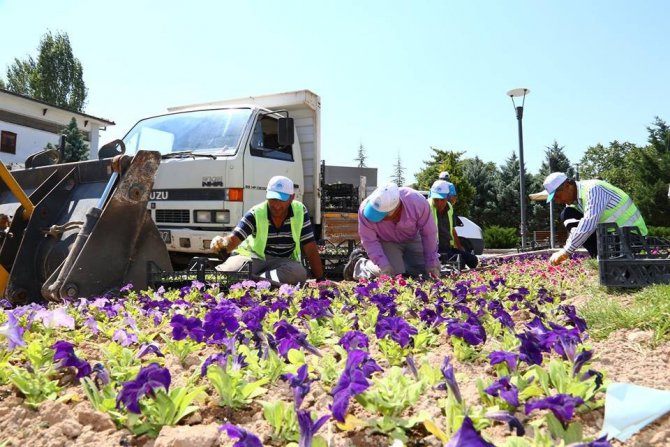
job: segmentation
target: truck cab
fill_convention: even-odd
[[[174,261],[181,263],[198,254],[210,254],[210,242],[214,236],[226,233],[233,229],[248,209],[264,200],[267,183],[272,176],[285,175],[294,181],[296,198],[307,206],[315,227],[320,224],[319,190],[320,130],[320,98],[308,90],[169,108],[170,113],[141,120],[123,138],[127,153],[149,148],[160,151],[163,157],[156,175],[148,208]],[[286,131],[293,132],[292,142],[280,141],[281,134]]]

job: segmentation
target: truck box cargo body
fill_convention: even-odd
[[[169,114],[146,119],[137,123],[123,139],[129,154],[150,146],[164,155],[156,176],[148,207],[170,252],[187,256],[210,252],[209,245],[212,237],[231,231],[249,208],[265,200],[266,185],[272,176],[283,175],[293,179],[296,189],[296,198],[307,206],[316,229],[320,229],[321,219],[319,188],[320,140],[320,97],[308,90],[168,108]],[[295,142],[289,146],[280,146],[278,142],[278,118],[286,115],[285,110],[294,121]]]

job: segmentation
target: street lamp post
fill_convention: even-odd
[[[520,225],[521,241],[521,246],[522,250],[526,250],[527,222],[527,216],[526,205],[527,201],[525,187],[525,171],[523,149],[523,132],[522,128],[523,110],[526,95],[530,93],[530,90],[526,88],[517,88],[507,92],[507,94],[511,99],[515,110],[518,123],[519,149],[519,160],[520,166],[519,170],[520,184],[520,199],[521,221]],[[522,97],[522,104],[518,107],[513,99],[516,97]]]

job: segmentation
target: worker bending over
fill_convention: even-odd
[[[453,206],[450,202],[450,192],[455,190],[452,184],[444,180],[437,180],[433,184],[430,190],[428,201],[431,209],[432,215],[437,227],[438,237],[438,251],[442,262],[454,260],[458,257],[460,261],[459,269],[463,269],[466,265],[473,270],[478,264],[478,259],[475,255],[468,253],[464,250],[460,240],[456,233],[453,220],[454,214]]]
[[[437,249],[437,229],[427,201],[418,191],[408,187],[399,187],[392,183],[379,187],[360,204],[358,215],[358,228],[360,239],[369,259],[365,258],[364,251],[355,251],[350,258],[344,272],[345,279],[373,278],[383,274],[389,275],[406,274],[410,275],[429,274],[436,276],[440,275],[440,264]]]
[[[603,180],[592,180],[576,181],[567,177],[564,173],[555,172],[548,175],[543,184],[548,201],[568,205],[561,213],[561,220],[569,231],[569,235],[564,248],[553,254],[550,259],[551,264],[556,265],[566,260],[577,248],[584,246],[592,257],[597,257],[597,241],[595,231],[599,223],[615,223],[620,227],[637,227],[642,235],[646,236],[648,232],[643,218],[630,197],[620,189]]]

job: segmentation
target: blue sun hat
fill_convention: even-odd
[[[429,198],[444,199],[448,198],[450,194],[450,185],[452,184],[444,180],[437,180],[432,184],[430,191]]]
[[[267,186],[266,199],[278,199],[282,201],[287,201],[294,193],[294,185],[291,179],[287,177],[283,176],[273,176],[270,180]]]
[[[567,179],[566,173],[558,172],[553,172],[547,176],[543,183],[545,190],[541,193],[547,193],[547,197],[546,201],[547,203],[552,201],[554,197],[556,191]]]
[[[400,201],[399,194],[399,189],[397,185],[393,183],[389,183],[385,185],[378,187],[364,202],[363,214],[366,219],[375,223],[379,222],[399,205]]]

